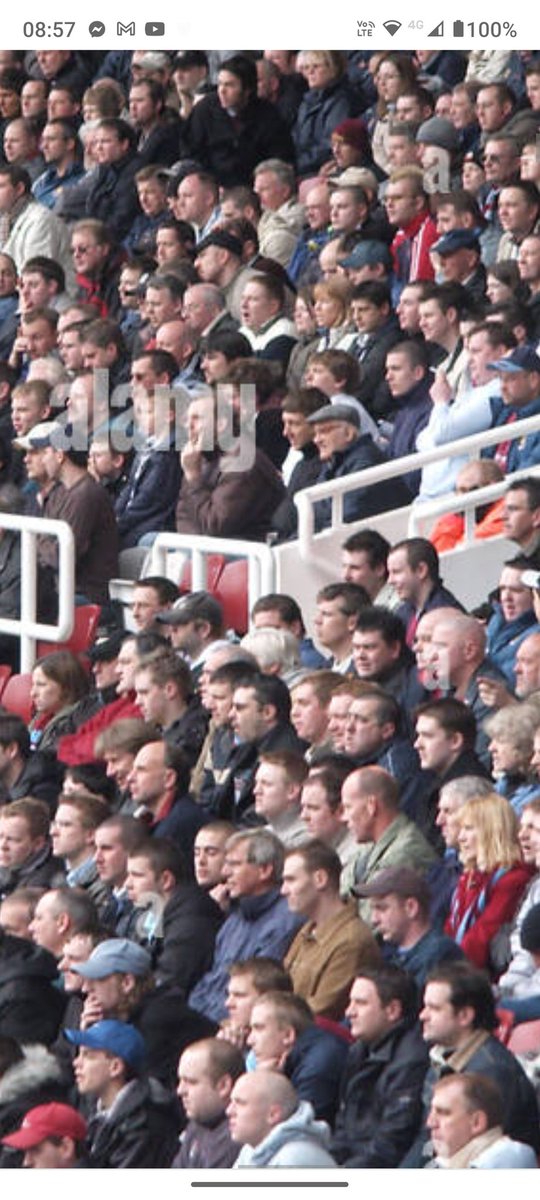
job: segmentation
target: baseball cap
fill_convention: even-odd
[[[127,630],[118,630],[98,639],[86,652],[87,656],[92,663],[100,662],[113,661],[117,656],[124,640],[129,636]]]
[[[55,1137],[71,1137],[75,1142],[84,1141],[87,1131],[86,1122],[79,1112],[69,1105],[58,1103],[50,1103],[33,1107],[26,1114],[19,1129],[7,1136],[1,1139],[3,1144],[15,1149],[26,1150],[36,1146],[48,1138]]]
[[[225,230],[216,229],[211,232],[196,245],[196,256],[209,247],[214,246],[222,248],[241,259],[243,250],[242,243],[237,237]]]
[[[334,421],[338,422],[343,421],[347,422],[358,428],[360,427],[360,415],[358,410],[350,403],[339,402],[326,404],[307,417],[307,422],[313,424]]]
[[[441,237],[430,249],[443,257],[452,254],[461,249],[474,249],[480,252],[479,236],[479,232],[474,229],[470,230],[466,229],[456,229],[450,231]]]
[[[136,1070],[142,1066],[146,1053],[145,1041],[139,1031],[133,1025],[113,1019],[98,1021],[86,1030],[76,1029],[64,1029],[64,1035],[69,1042],[77,1046],[85,1046],[93,1049],[105,1051],[119,1057]]]
[[[367,239],[356,244],[347,256],[340,260],[341,267],[348,267],[358,269],[365,266],[369,266],[381,263],[389,270],[392,265],[392,260],[390,252],[387,246],[382,242],[375,240]]]
[[[533,590],[540,590],[540,571],[531,569],[527,570],[524,570],[521,575],[521,583],[525,586]]]
[[[412,897],[427,904],[430,896],[429,890],[423,878],[413,869],[406,867],[389,867],[379,872],[369,883],[357,885],[355,889],[355,895],[362,897],[378,897],[393,894],[406,898]]]
[[[63,438],[65,435],[65,428],[57,422],[49,421],[36,424],[27,434],[13,440],[13,445],[18,448],[25,450],[42,449],[54,444],[52,438],[57,434]]]
[[[146,975],[151,970],[151,957],[146,950],[135,942],[125,938],[115,938],[106,940],[96,946],[86,962],[77,965],[76,972],[84,978],[93,979],[101,979],[116,973],[130,973],[140,977]]]
[[[509,354],[503,358],[488,363],[488,368],[505,373],[517,373],[521,371],[540,373],[540,358],[531,346],[519,346]]]
[[[334,188],[341,187],[358,187],[376,192],[378,189],[378,181],[373,171],[368,168],[350,166],[344,170],[340,175],[330,177],[329,181]]]
[[[181,597],[170,609],[164,610],[156,615],[156,621],[162,624],[175,625],[186,624],[195,620],[207,621],[214,627],[220,627],[223,622],[223,608],[219,601],[205,591],[197,591]]]

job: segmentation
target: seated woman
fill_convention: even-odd
[[[32,747],[39,750],[54,753],[58,740],[64,731],[65,718],[69,718],[72,709],[89,690],[89,678],[77,656],[66,650],[59,650],[39,659],[35,665],[32,674],[31,698],[35,714],[29,727]]]
[[[521,897],[534,870],[524,864],[518,837],[518,820],[509,802],[494,792],[467,801],[459,811],[459,855],[463,871],[452,897],[449,915],[444,926],[445,932],[455,940],[469,959],[478,967],[488,969],[496,979],[506,967],[510,956],[509,934],[505,927],[512,921]]]
[[[490,740],[488,749],[491,757],[491,772],[495,781],[495,792],[507,798],[519,818],[526,803],[540,791],[538,780],[530,769],[534,746],[534,736],[540,722],[540,714],[536,705],[523,703],[507,704],[484,721],[484,728]]]

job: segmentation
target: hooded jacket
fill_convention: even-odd
[[[311,1104],[306,1101],[301,1101],[291,1117],[275,1126],[267,1137],[256,1147],[244,1145],[234,1165],[235,1168],[275,1167],[280,1168],[309,1167],[333,1167],[337,1165],[328,1150],[330,1139],[330,1130],[325,1122],[315,1120]]]

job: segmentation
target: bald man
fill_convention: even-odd
[[[295,1090],[289,1080],[274,1071],[258,1070],[241,1076],[235,1083],[227,1110],[231,1138],[243,1147],[234,1165],[235,1168],[250,1167],[331,1167],[337,1165],[326,1149],[330,1141],[330,1131],[325,1122],[314,1120],[312,1106],[306,1101],[298,1101]]]
[[[486,655],[486,628],[474,617],[456,611],[455,615],[447,616],[435,625],[432,633],[431,650],[431,661],[434,674],[442,694],[463,701],[475,716],[477,724],[476,752],[485,765],[489,766],[488,739],[483,729],[483,721],[494,709],[482,699],[479,684],[482,679],[493,680],[501,684],[505,683],[504,675]]]

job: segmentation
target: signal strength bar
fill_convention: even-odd
[[[428,35],[428,37],[444,37],[444,21],[441,21]]]

